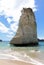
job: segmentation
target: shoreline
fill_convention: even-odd
[[[0,65],[5,65],[6,64],[6,65],[22,65],[23,64],[23,65],[44,65],[44,46],[42,46],[43,45],[43,42],[42,43],[40,43],[41,46],[34,46],[34,47],[31,47],[31,46],[30,47],[15,47],[15,46],[11,46],[9,45],[9,42],[2,42],[2,44],[0,45]],[[4,44],[6,45],[4,46]],[[41,45],[42,44],[42,45]],[[2,46],[3,45],[3,46]]]
[[[15,54],[15,56],[12,54],[11,56],[10,54],[8,55],[8,54],[1,54],[2,55],[2,58],[4,56],[4,58],[3,58],[2,59],[0,58],[0,65],[5,65],[6,64],[6,65],[22,65],[23,64],[23,65],[44,65],[44,62],[40,61],[40,59],[37,58],[37,59],[31,56],[26,56],[26,55],[24,56],[24,55],[21,58],[19,56],[22,56],[18,54]],[[36,55],[36,52],[32,52],[33,54]],[[6,58],[5,58],[6,57]]]

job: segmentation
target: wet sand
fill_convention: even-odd
[[[0,65],[35,65],[33,64],[20,61],[12,60],[0,60]]]
[[[0,53],[0,65],[44,65],[44,52],[36,51],[32,50],[29,52],[24,52],[26,53],[16,51],[7,53],[3,52],[4,53]]]
[[[16,51],[13,53],[5,53],[7,54],[3,53],[0,53],[0,65],[44,65],[44,52],[36,51],[32,50],[34,51],[32,51],[28,54],[29,53],[25,54],[23,52],[23,54],[20,52],[16,52]]]

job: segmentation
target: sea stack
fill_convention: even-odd
[[[23,46],[34,45],[32,46],[38,45],[37,32],[37,26],[35,16],[33,10],[30,8],[23,8],[22,12],[21,10],[22,13],[20,17],[18,30],[17,30],[16,34],[10,42],[10,44],[15,44],[13,45],[20,46],[18,45]]]

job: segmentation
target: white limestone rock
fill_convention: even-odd
[[[30,44],[36,43],[34,44],[38,43],[37,36],[37,27],[35,17],[33,12],[31,8],[23,8],[22,12],[21,10],[22,14],[20,17],[19,24],[19,25],[16,35],[14,37],[10,42],[12,44],[29,44],[32,43]]]

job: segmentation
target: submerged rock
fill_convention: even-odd
[[[19,24],[19,26],[16,34],[10,42],[11,44],[20,45],[38,45],[37,34],[37,27],[35,17],[33,12],[31,8],[23,8],[22,12],[21,10],[22,14],[20,17]]]

